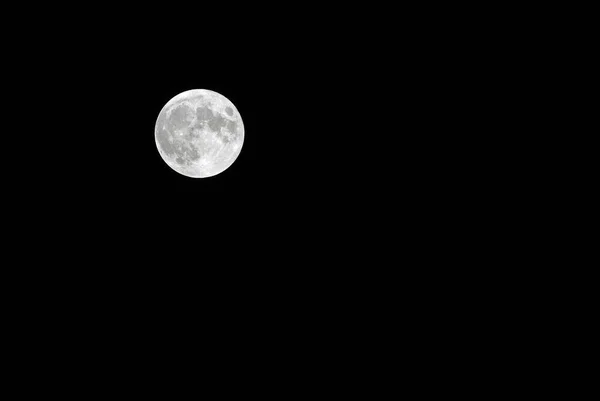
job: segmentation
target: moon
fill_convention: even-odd
[[[157,119],[155,129],[155,138],[158,151],[165,162],[175,171],[185,176],[195,178],[203,178],[215,176],[229,168],[237,158],[242,148],[244,140],[244,126],[241,116],[233,103],[224,96],[214,91],[203,89],[195,89],[183,92],[175,96],[162,108]]]

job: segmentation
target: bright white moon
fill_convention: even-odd
[[[201,89],[182,92],[171,99],[163,108],[158,117],[155,128],[156,145],[163,159],[173,170],[188,177],[201,178],[209,177],[219,174],[231,166],[240,153],[244,139],[244,127],[240,114],[232,102],[222,95],[213,91]]]

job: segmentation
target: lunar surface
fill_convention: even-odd
[[[158,117],[155,128],[155,137],[158,150],[163,159],[173,170],[188,177],[201,178],[209,177],[219,174],[231,166],[240,153],[244,139],[244,126],[240,115],[233,103],[219,93],[210,90],[198,89],[181,93],[171,99],[163,108]]]

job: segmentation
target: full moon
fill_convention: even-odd
[[[213,91],[202,89],[184,91],[172,98],[160,111],[155,128],[155,137],[158,150],[164,161],[175,171],[186,176],[196,178],[204,178],[214,176],[228,169],[237,158],[241,150],[244,139],[244,127],[240,114],[232,102],[222,95]]]

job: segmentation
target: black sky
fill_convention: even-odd
[[[466,86],[463,74],[474,74],[473,64],[461,61],[472,54],[462,48],[464,41],[449,34],[452,22],[443,25],[443,11],[372,8],[288,6],[279,10],[267,7],[231,11],[225,4],[221,10],[155,8],[140,10],[88,9],[62,14],[53,9],[41,24],[32,24],[32,34],[22,36],[10,64],[31,90],[22,93],[35,95],[40,102],[36,114],[42,125],[28,128],[40,133],[28,151],[41,154],[39,163],[25,165],[31,179],[17,182],[17,204],[34,205],[40,216],[34,222],[47,235],[54,233],[87,250],[107,249],[106,255],[126,254],[132,258],[150,252],[165,260],[178,251],[158,252],[167,237],[192,254],[207,248],[215,255],[259,255],[267,259],[281,252],[289,260],[323,253],[332,259],[350,250],[364,256],[358,244],[378,238],[385,248],[394,236],[379,237],[383,232],[409,225],[422,235],[432,217],[447,205],[464,178],[456,172],[456,166],[468,167],[459,154],[466,151],[465,126],[476,121],[461,118],[470,109],[460,106]],[[245,125],[245,144],[235,163],[223,173],[208,179],[190,179],[171,170],[157,153],[154,137],[156,117],[168,99],[189,89],[208,89],[221,93],[237,106]],[[229,244],[245,244],[238,253]],[[195,22],[186,15],[204,15]]]

